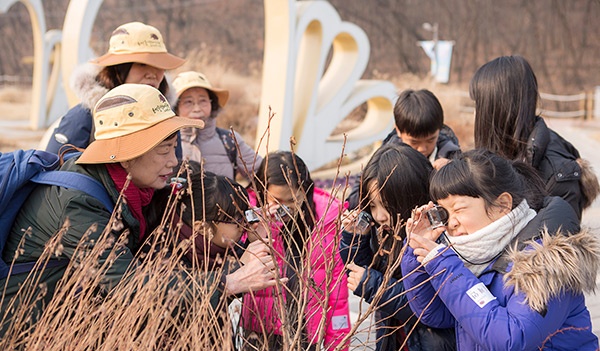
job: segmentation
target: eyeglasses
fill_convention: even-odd
[[[212,101],[213,100],[207,99],[201,99],[197,100],[189,99],[185,99],[180,102],[180,106],[187,108],[193,108],[196,104],[201,107],[206,107],[211,105]]]

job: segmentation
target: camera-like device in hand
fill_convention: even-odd
[[[260,221],[260,214],[261,208],[253,208],[245,211],[245,218],[248,223],[256,223]],[[276,221],[282,221],[284,217],[290,213],[290,209],[288,206],[281,204],[276,211],[275,216]]]
[[[372,216],[367,212],[363,211],[358,215],[354,225],[357,232],[361,232],[361,233],[367,230],[370,226],[373,220]]]
[[[425,211],[425,214],[431,225],[431,228],[434,229],[443,226],[445,226],[448,220],[449,216],[447,210],[442,207],[437,205],[430,209]]]
[[[260,217],[258,213],[260,210],[260,208],[253,208],[245,211],[244,216],[245,214],[245,218],[248,223],[256,223],[260,221]]]

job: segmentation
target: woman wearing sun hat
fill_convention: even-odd
[[[258,168],[262,160],[251,147],[246,144],[239,133],[227,129],[217,128],[216,123],[216,117],[226,104],[229,98],[229,90],[213,87],[205,75],[199,72],[187,71],[177,75],[173,82],[177,97],[175,108],[176,112],[179,116],[202,120],[205,124],[205,129],[185,129],[181,131],[183,158],[204,163],[204,170],[208,171],[234,179],[238,173],[249,180],[253,170]]]
[[[107,53],[77,68],[72,77],[71,86],[82,102],[68,111],[66,115],[62,117],[58,125],[49,138],[46,151],[58,153],[63,145],[68,144],[81,148],[86,148],[93,139],[93,123],[91,110],[102,96],[115,87],[125,83],[146,84],[160,90],[163,95],[168,97],[169,86],[165,77],[165,71],[174,69],[181,66],[185,60],[168,53],[160,32],[155,27],[138,22],[132,22],[121,25],[113,31],[109,44],[109,49]]]
[[[126,201],[120,206],[121,228],[113,227],[111,233],[117,237],[127,229],[129,233],[128,242],[108,270],[105,278],[108,286],[113,286],[121,279],[139,246],[147,223],[142,213],[142,208],[149,203],[155,189],[164,188],[178,163],[175,153],[177,141],[177,131],[185,127],[202,128],[204,122],[176,116],[162,93],[149,85],[137,84],[123,84],[107,93],[94,107],[95,140],[78,156],[74,156],[65,162],[60,170],[84,174],[98,181],[115,204],[122,190]],[[30,235],[26,238],[22,253],[16,259],[16,263],[36,261],[40,256],[46,243],[68,222],[68,227],[61,241],[65,249],[57,259],[66,261],[75,259],[73,254],[78,243],[87,235],[90,243],[97,242],[109,222],[112,213],[98,199],[82,191],[51,185],[39,185],[33,191],[22,207],[16,218],[6,243],[4,258],[11,262],[24,234],[23,228],[30,228]],[[53,288],[65,273],[66,264],[46,269],[41,279],[48,287],[49,291],[42,302],[47,304],[53,296]],[[8,301],[18,290],[27,273],[10,276],[3,302]],[[109,258],[103,255],[98,261],[101,265]],[[123,191],[124,184],[130,176],[130,185]],[[97,230],[89,230],[95,225]],[[5,279],[0,284],[5,287]],[[106,256],[112,247],[108,247]]]

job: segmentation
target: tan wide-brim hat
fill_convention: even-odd
[[[84,151],[76,163],[81,164],[90,164],[113,163],[131,160],[140,156],[151,150],[180,129],[189,127],[204,128],[204,122],[199,119],[193,119],[176,116],[164,96],[156,89],[148,85],[140,84],[123,84],[110,91],[99,100],[94,109],[93,114],[95,129],[95,139]]]
[[[172,84],[175,89],[177,98],[179,99],[181,95],[188,89],[197,87],[206,89],[211,91],[217,96],[219,105],[222,109],[227,102],[229,98],[229,90],[213,87],[204,74],[194,71],[186,71],[188,72],[183,72],[177,75],[173,81]]]
[[[185,60],[169,53],[168,53],[161,34],[155,27],[138,22],[132,22],[119,26],[112,34],[109,43],[109,49],[107,53],[95,59],[90,62],[103,66],[111,66],[124,63],[142,63],[165,70],[170,70],[179,67],[185,63]]]

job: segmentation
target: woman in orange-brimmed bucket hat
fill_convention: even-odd
[[[64,115],[48,140],[46,151],[58,153],[64,145],[72,145],[79,148],[86,148],[90,142],[94,140],[93,131],[92,109],[101,97],[110,90],[124,83],[147,84],[161,91],[164,96],[169,97],[169,85],[165,76],[165,71],[174,69],[184,64],[185,60],[168,52],[160,32],[155,27],[139,22],[130,22],[122,25],[115,29],[110,37],[108,52],[101,56],[77,68],[71,79],[72,88],[81,101]]]
[[[97,262],[101,276],[98,290],[114,288],[125,276],[129,269],[135,270],[136,264],[135,254],[140,250],[145,234],[151,231],[142,210],[151,200],[154,190],[164,188],[170,180],[178,163],[174,149],[177,142],[177,130],[188,127],[202,128],[204,124],[201,120],[190,119],[176,116],[162,93],[151,86],[139,84],[123,84],[108,92],[97,104],[94,109],[95,139],[82,154],[68,159],[60,169],[68,174],[84,175],[95,180],[99,189],[104,191],[109,201],[115,204],[121,195],[125,199],[115,209],[117,222],[111,220],[111,210],[100,199],[81,190],[54,185],[37,185],[21,208],[9,233],[5,248],[10,251],[9,256],[17,255],[22,246],[23,236],[27,234],[25,250],[14,259],[16,263],[31,262],[39,259],[50,239],[56,235],[62,235],[61,244],[63,248],[56,259],[64,262],[85,260],[96,244],[105,246]],[[64,264],[48,268],[38,276],[40,284],[48,287],[39,307],[49,305],[62,278],[73,272]],[[7,305],[18,294],[19,288],[30,272],[11,275],[9,281],[1,283],[7,288],[4,293],[2,311],[6,311]],[[99,244],[110,234],[116,239],[111,243]],[[40,310],[30,311],[32,321]],[[85,247],[84,253],[77,249],[82,242]],[[116,238],[126,235],[124,244]],[[31,228],[27,232],[20,228]],[[116,255],[109,254],[115,249]],[[12,256],[7,262],[14,261]]]

